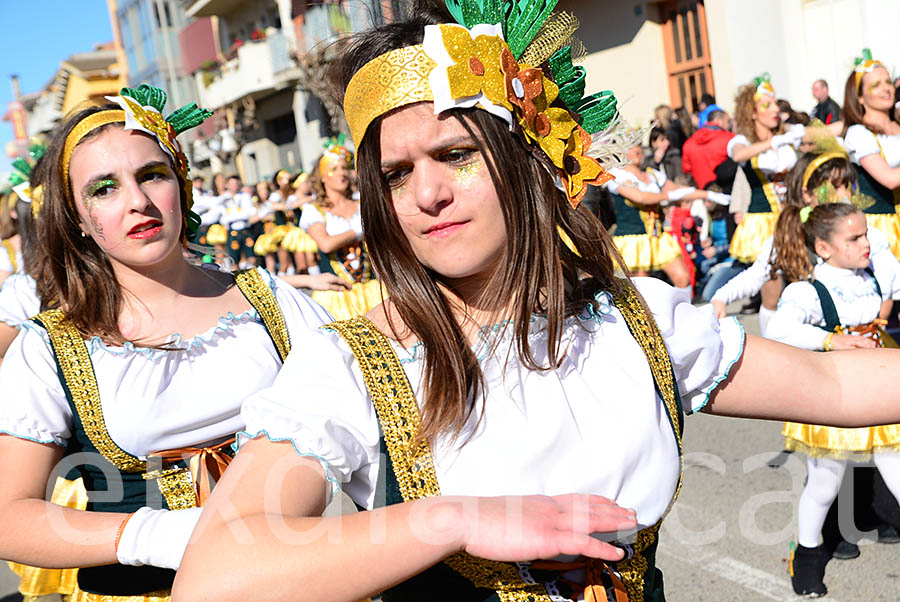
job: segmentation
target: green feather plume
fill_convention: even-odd
[[[547,21],[559,0],[512,0],[504,29],[506,39],[517,61],[522,55],[528,46],[538,33],[543,25]]]
[[[153,87],[146,84],[141,84],[137,89],[133,89],[125,87],[120,90],[120,95],[132,98],[142,106],[150,106],[156,109],[162,114],[167,100],[167,95],[162,89]]]
[[[170,114],[166,119],[177,134],[197,126],[213,115],[213,112],[200,107],[195,103],[191,103]]]
[[[865,62],[873,60],[872,51],[868,48],[864,48],[862,51],[862,56],[855,58],[854,65],[857,66]]]
[[[505,23],[506,9],[507,0],[445,0],[445,4],[457,23],[469,29],[479,24],[487,24],[492,25]]]

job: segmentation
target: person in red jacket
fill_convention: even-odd
[[[709,113],[709,117],[705,125],[694,133],[685,143],[682,152],[682,167],[685,174],[693,177],[697,184],[698,188],[704,188],[716,179],[715,169],[728,158],[727,151],[727,145],[729,141],[735,134],[731,130],[731,117],[722,109],[718,107]]]

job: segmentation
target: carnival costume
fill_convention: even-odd
[[[735,319],[719,324],[710,313],[693,307],[683,294],[654,279],[635,279],[637,287],[655,313],[645,314],[639,293],[626,281],[615,295],[600,289],[581,314],[567,317],[560,347],[570,350],[561,367],[545,371],[531,370],[518,359],[515,339],[507,323],[485,328],[474,350],[484,375],[485,404],[475,403],[461,436],[467,443],[418,439],[424,349],[420,344],[403,349],[363,317],[335,323],[299,342],[274,386],[249,400],[242,411],[248,425],[238,443],[263,434],[272,440],[290,439],[300,454],[320,459],[328,479],[366,509],[438,495],[556,494],[573,491],[611,496],[620,506],[636,508],[641,529],[627,546],[627,559],[613,564],[575,558],[572,563],[496,563],[460,553],[383,593],[382,600],[480,601],[484,600],[550,602],[583,596],[589,600],[662,601],[662,581],[654,562],[659,524],[675,497],[681,481],[682,402],[687,412],[701,409],[743,351],[743,331]],[[592,130],[600,141],[616,112],[610,93],[583,98],[584,69],[571,66],[571,48],[563,45],[574,31],[574,17],[550,14],[556,2],[483,2],[450,0],[447,5],[459,23],[425,26],[423,44],[392,50],[360,68],[347,87],[344,110],[358,148],[371,121],[392,110],[419,102],[434,102],[435,115],[458,105],[489,110],[524,136],[576,208],[590,182],[600,185],[610,178],[592,154]],[[529,336],[536,361],[544,364],[549,343],[546,317],[534,315]],[[573,585],[560,576],[573,569],[586,569],[587,583]],[[552,74],[567,92],[560,104],[560,88],[537,67],[549,58]],[[316,410],[307,400],[334,399],[327,414]],[[561,35],[549,36],[561,22],[570,23]],[[300,388],[309,394],[298,404],[295,392]],[[570,114],[572,107],[578,108],[581,125]]]
[[[646,172],[650,177],[650,182],[645,182],[628,170],[621,168],[610,168],[609,173],[615,178],[605,185],[614,198],[616,217],[616,226],[613,240],[630,272],[647,272],[659,270],[671,262],[681,258],[681,249],[675,238],[669,233],[663,231],[663,217],[660,205],[644,206],[633,203],[618,193],[619,186],[628,186],[635,187],[643,192],[660,193],[667,180],[664,171],[647,168]]]
[[[742,163],[740,167],[748,182],[751,192],[750,205],[734,232],[729,250],[732,257],[741,263],[750,264],[759,256],[763,243],[768,237],[773,235],[786,190],[784,183],[787,173],[797,161],[797,154],[792,144],[783,144],[765,151]],[[766,75],[756,78],[757,91],[754,96],[755,102],[765,97],[770,97],[772,103],[776,102],[775,92]],[[733,158],[735,145],[751,146],[751,143],[746,136],[739,134],[730,140],[727,146],[728,158]],[[794,125],[787,135],[798,142],[803,132],[803,126]]]
[[[774,246],[774,236],[770,236],[763,243],[758,256],[751,266],[737,275],[716,291],[712,299],[726,304],[758,294],[765,283],[772,279],[770,268],[777,255]],[[882,286],[890,298],[900,298],[900,264],[891,249],[887,239],[881,230],[870,225],[867,235],[869,240],[872,266]],[[802,180],[801,189],[806,190],[813,173],[821,166],[834,158],[848,158],[847,153],[836,139],[829,135],[823,137],[815,135],[818,148],[823,150],[805,169]],[[827,182],[818,187],[815,193],[818,204],[848,201],[863,211],[875,205],[876,200],[861,191],[857,185],[848,199],[838,199],[833,183]]]
[[[859,162],[865,157],[879,153],[891,169],[900,167],[900,135],[876,134],[862,124],[855,124],[848,128],[844,139],[844,143],[858,172],[860,193],[865,194],[875,199],[877,203],[864,210],[869,227],[879,229],[888,239],[892,251],[900,260],[900,216],[895,208],[900,201],[900,193],[897,189],[891,190],[876,180]],[[879,61],[872,59],[871,51],[864,49],[862,58],[858,58],[855,73],[858,88],[864,74],[884,65]]]
[[[819,543],[819,536],[831,505],[838,493],[848,461],[865,461],[872,459],[895,498],[900,498],[900,424],[860,428],[841,428],[795,423],[784,423],[785,449],[807,453],[808,478],[798,506],[798,545],[792,549],[790,569],[795,591],[800,594],[815,592],[820,595],[826,590],[822,578],[827,557]],[[779,308],[769,326],[769,337],[809,350],[830,351],[834,334],[856,334],[874,339],[880,347],[898,345],[881,330],[885,321],[877,320],[882,303],[887,297],[871,269],[848,270],[821,263],[814,270],[814,280],[791,283],[783,292]]]
[[[269,210],[271,227],[267,224],[265,233],[258,238],[254,247],[255,254],[263,256],[276,252],[280,247],[290,252],[316,253],[318,249],[314,241],[297,224],[298,220],[297,209],[292,208],[297,205],[297,198],[293,193],[285,199],[280,190],[272,193],[267,205],[282,203],[291,208],[284,210]],[[302,173],[290,184],[295,191],[302,182],[308,178],[308,174]],[[280,170],[275,177],[275,182],[279,181],[282,175],[289,174],[286,170]],[[284,271],[287,266],[280,266],[280,270]]]
[[[328,321],[328,315],[305,296],[260,269],[235,274],[235,282],[253,309],[220,317],[208,330],[186,341],[174,334],[163,349],[138,347],[129,342],[117,348],[96,337],[86,340],[59,309],[46,310],[24,324],[24,332],[14,341],[0,369],[0,386],[6,403],[0,405],[0,432],[23,439],[62,446],[89,493],[80,508],[96,511],[132,513],[120,529],[117,547],[118,564],[79,569],[71,601],[167,601],[178,559],[212,485],[230,459],[229,446],[233,433],[244,428],[239,409],[243,400],[272,382],[300,331]],[[104,110],[88,115],[68,134],[63,155],[62,178],[68,183],[68,164],[79,140],[97,128],[113,122],[154,136],[173,161],[190,209],[192,185],[187,177],[187,162],[175,137],[178,132],[198,124],[209,114],[191,105],[163,119],[165,92],[143,85],[135,90],[124,88],[119,96],[108,98],[123,109]],[[240,379],[222,377],[233,364],[245,369]],[[189,211],[185,218],[189,233],[195,231],[200,219]],[[101,496],[108,489],[115,490],[115,479],[122,485],[120,497]],[[93,453],[92,461],[75,460],[81,452]],[[67,202],[75,202],[69,190]]]
[[[333,291],[313,291],[312,297],[336,319],[347,319],[365,314],[384,300],[380,283],[376,278],[369,261],[367,250],[362,242],[362,217],[359,209],[349,218],[330,213],[327,208],[317,203],[307,203],[303,208],[299,224],[304,231],[316,224],[323,224],[328,236],[337,236],[353,230],[359,239],[342,248],[326,254],[319,251],[319,268],[321,273],[333,273],[352,286],[349,290]],[[332,139],[327,144],[326,150],[317,167],[323,176],[336,163],[352,164],[352,153],[343,146],[342,140]]]

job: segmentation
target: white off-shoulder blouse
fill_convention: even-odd
[[[122,347],[109,346],[96,337],[86,342],[97,381],[106,427],[113,441],[123,450],[142,459],[149,453],[222,440],[245,428],[240,413],[241,402],[271,384],[283,364],[257,312],[249,309],[245,313],[222,316],[200,335],[186,340],[174,334],[168,343],[177,350],[169,351],[135,347],[129,343]],[[0,367],[0,433],[44,443],[53,443],[63,446],[72,435],[73,415],[62,387],[47,331],[33,322],[25,322],[23,329],[8,351]],[[328,313],[304,294],[260,269],[261,274],[274,293],[284,317],[292,344],[308,339],[306,332],[332,320]]]
[[[598,293],[599,311],[591,307],[567,320],[562,347],[569,351],[560,369],[534,372],[521,365],[514,353],[507,358],[513,337],[502,325],[486,328],[475,348],[486,380],[486,401],[476,407],[460,439],[462,446],[447,440],[434,441],[431,448],[442,494],[482,496],[532,494],[592,493],[607,496],[622,506],[636,509],[641,526],[653,525],[664,515],[676,491],[680,469],[679,448],[664,404],[657,394],[647,360],[608,293]],[[298,453],[318,458],[333,486],[340,485],[361,507],[374,508],[379,471],[386,459],[380,453],[378,419],[357,362],[342,338],[333,331],[308,332],[297,343],[273,386],[249,398],[241,411],[247,430],[238,436],[239,443],[263,435],[274,441],[290,441]],[[693,307],[684,294],[655,279],[637,278],[635,284],[651,308],[671,356],[675,378],[687,413],[700,410],[743,352],[744,332],[735,319],[719,322],[710,310]],[[420,344],[405,350],[394,345],[413,389],[420,398],[424,351]],[[530,338],[537,361],[546,357],[546,319],[536,315],[532,321]],[[489,343],[499,337],[498,350],[488,355]]]

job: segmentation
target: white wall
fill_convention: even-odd
[[[842,104],[844,83],[852,70],[854,58],[860,55],[863,47],[872,48],[874,57],[882,61],[896,77],[900,68],[900,37],[896,34],[900,19],[900,2],[895,0],[716,0],[707,0],[706,4],[714,79],[718,103],[731,111],[737,88],[764,72],[769,72],[778,97],[788,99],[797,110],[810,111],[816,102],[811,94],[811,83],[821,77],[828,80],[832,97]]]

